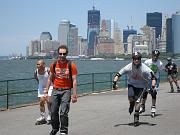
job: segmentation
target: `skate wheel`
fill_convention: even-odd
[[[51,121],[47,121],[47,125],[50,125],[51,123]]]
[[[34,124],[36,125],[40,125],[45,124],[48,122],[46,121],[38,121]]]
[[[155,117],[155,113],[151,113],[151,117],[154,118]]]
[[[140,123],[138,122],[134,122],[134,127],[136,127],[140,125]]]

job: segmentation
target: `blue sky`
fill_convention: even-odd
[[[0,56],[9,55],[9,54],[16,53],[25,55],[26,51],[26,47],[29,43],[29,41],[35,39],[39,39],[41,32],[45,31],[49,31],[51,33],[54,40],[57,40],[59,22],[63,19],[67,19],[78,27],[80,35],[86,38],[87,28],[87,11],[91,9],[93,5],[93,0],[0,0]],[[115,19],[119,24],[120,29],[126,29],[128,24],[132,24],[134,28],[140,32],[139,28],[146,24],[146,12],[161,12],[165,15],[169,15],[169,18],[175,12],[180,10],[180,0],[110,0],[94,0],[95,8],[101,11],[101,19]]]

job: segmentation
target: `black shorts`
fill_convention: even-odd
[[[143,92],[144,88],[139,88],[135,87],[132,85],[128,84],[128,97],[133,97],[136,101],[138,99],[142,92]]]

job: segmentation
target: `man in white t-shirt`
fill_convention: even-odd
[[[118,72],[116,74],[113,81],[113,89],[117,89],[117,82],[120,78],[122,75],[127,74],[128,78],[128,98],[130,106],[129,107],[129,113],[131,114],[134,110],[135,108],[134,117],[134,126],[138,126],[140,124],[139,121],[139,116],[140,102],[143,94],[148,84],[148,80],[152,80],[152,89],[156,88],[155,87],[155,77],[153,71],[147,66],[143,63],[141,63],[141,59],[142,57],[140,53],[139,52],[135,52],[132,56],[132,62],[127,65],[124,67]]]
[[[163,68],[163,63],[159,60],[159,56],[160,54],[159,50],[153,50],[152,53],[152,58],[145,61],[144,63],[154,72],[156,79],[156,81],[155,90],[153,91],[150,89],[149,90],[150,95],[151,93],[152,99],[151,113],[152,115],[150,116],[154,117],[155,116],[156,108],[156,102],[157,92],[159,89],[160,76],[160,72]],[[147,97],[148,92],[146,91],[143,96],[142,102],[140,110],[140,113],[145,112],[145,104]],[[149,83],[149,88],[152,88],[151,87],[151,80]]]

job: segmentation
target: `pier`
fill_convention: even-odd
[[[169,93],[170,88],[169,83],[161,83],[160,88],[157,99],[157,113],[155,118],[151,118],[150,114],[151,102],[151,97],[149,94],[146,106],[146,111],[140,115],[140,122],[141,124],[137,127],[132,126],[133,119],[133,115],[129,115],[128,110],[129,105],[127,97],[127,88],[120,89],[117,91],[110,91],[92,94],[84,96],[78,98],[78,102],[74,104],[71,103],[71,109],[69,115],[69,135],[132,135],[180,135],[180,93]],[[36,118],[39,117],[39,105],[32,105],[30,106],[24,107],[2,111],[0,113],[0,135],[12,135],[16,134],[21,135],[48,135],[51,130],[51,125],[35,125]]]

